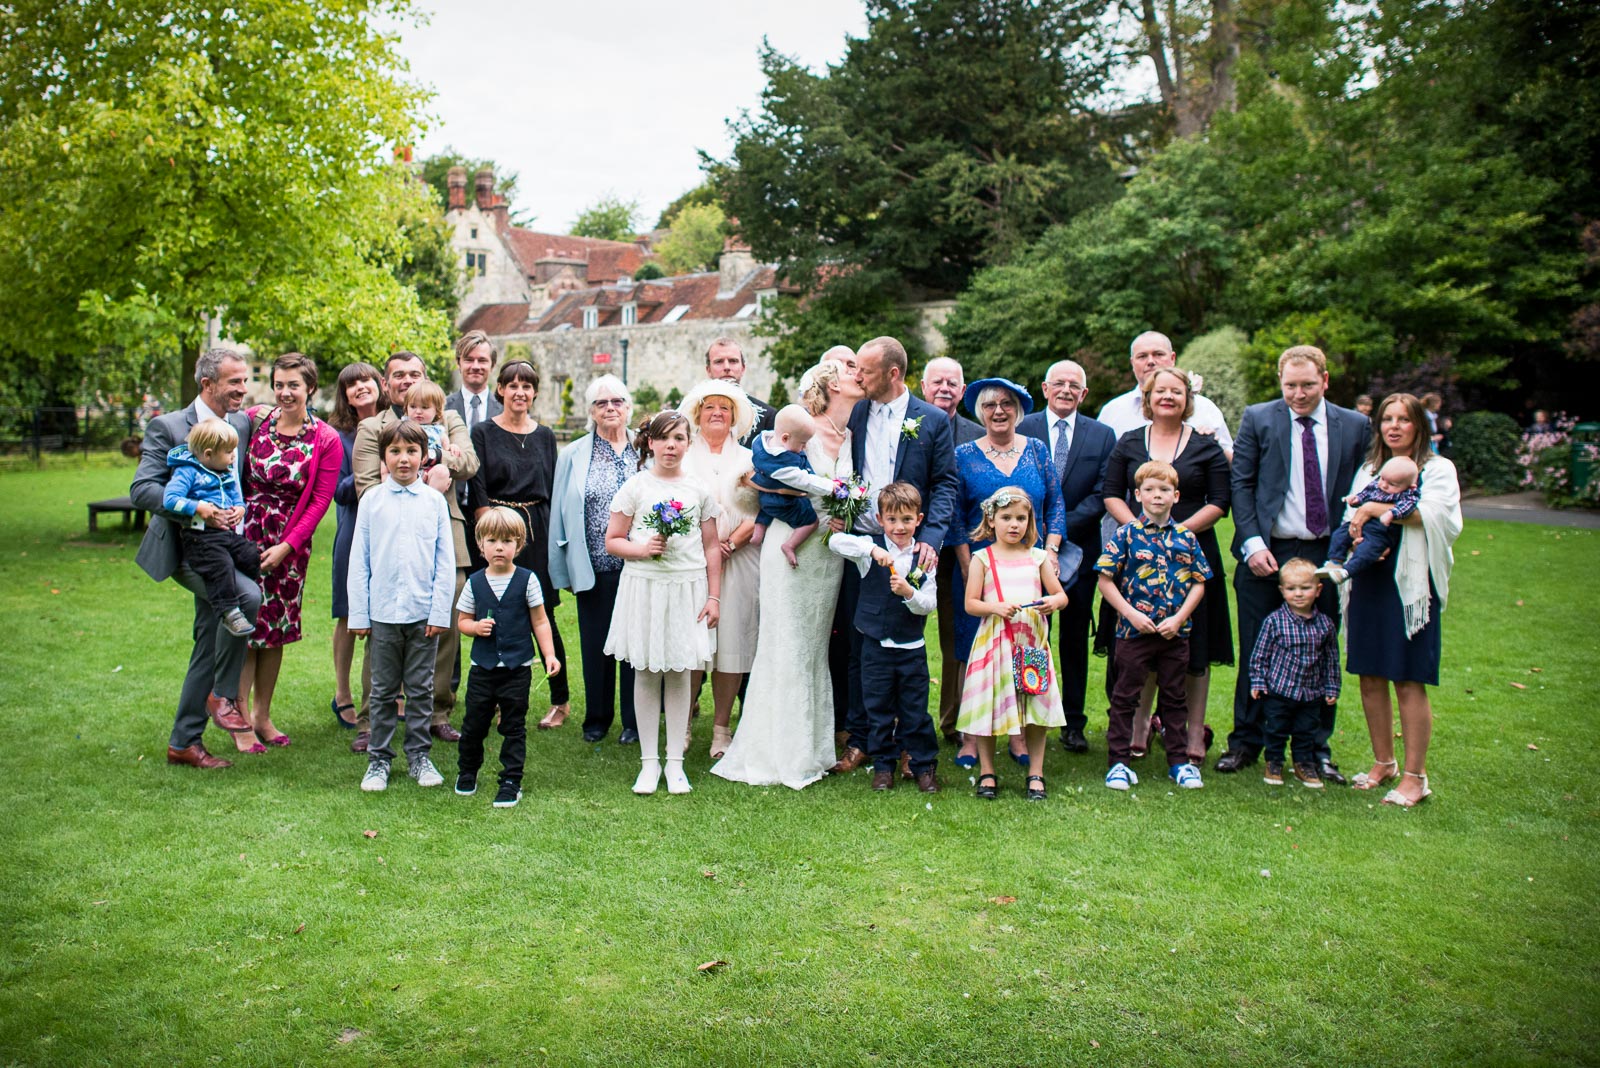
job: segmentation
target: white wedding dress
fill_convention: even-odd
[[[774,519],[761,546],[759,616],[756,652],[742,713],[731,745],[710,772],[726,779],[758,786],[783,785],[798,790],[821,778],[835,761],[833,693],[827,651],[845,561],[822,544],[828,520],[817,498],[812,499],[821,524],[797,551],[798,568],[790,568],[780,549],[793,528]],[[846,433],[837,460],[828,457],[815,437],[806,452],[814,471],[827,477],[846,477],[851,471],[851,440]]]

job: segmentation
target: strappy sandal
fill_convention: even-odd
[[[1029,775],[1026,780],[1028,784],[1038,782],[1037,789],[1029,784],[1026,795],[1028,801],[1043,801],[1047,799],[1044,776],[1038,775]]]
[[[353,720],[346,720],[342,714],[346,710],[355,711],[357,706],[353,703],[341,704],[334,699],[329,702],[335,718],[341,728],[349,730],[354,730],[358,724]]]
[[[1422,785],[1422,794],[1414,801],[1401,794],[1397,789],[1389,791],[1382,800],[1383,804],[1404,808],[1412,808],[1432,795],[1427,775],[1403,771],[1402,775],[1420,780]]]
[[[564,725],[570,712],[570,706],[566,704],[554,705],[547,714],[537,723],[537,729],[542,730],[556,729]]]
[[[1398,778],[1399,767],[1397,761],[1392,759],[1387,761],[1375,761],[1375,767],[1386,768],[1390,770],[1375,777],[1365,772],[1356,774],[1351,781],[1351,788],[1357,790],[1368,790],[1375,789],[1390,781]]]
[[[998,797],[998,777],[991,772],[978,776],[976,787],[976,797],[983,799],[992,800]],[[989,781],[990,785],[985,785],[985,780]]]

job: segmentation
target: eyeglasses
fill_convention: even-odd
[[[1063,391],[1081,392],[1087,389],[1086,385],[1076,383],[1067,381],[1051,381],[1043,384],[1047,387]]]
[[[628,402],[622,398],[608,398],[594,401],[592,407],[609,408],[613,407],[618,408],[626,407]]]

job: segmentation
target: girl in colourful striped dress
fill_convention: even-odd
[[[1036,547],[1037,527],[1032,501],[1026,492],[1016,487],[1002,487],[982,504],[982,522],[972,536],[978,541],[993,539],[994,545],[973,555],[966,583],[965,611],[981,620],[966,669],[957,729],[979,739],[977,797],[993,800],[999,787],[994,763],[996,736],[1022,734],[1029,753],[1027,799],[1041,802],[1046,796],[1043,766],[1048,730],[1066,724],[1054,660],[1050,653],[1045,616],[1064,608],[1068,600],[1044,550]],[[1037,647],[1050,660],[1049,683],[1041,694],[1025,693],[1015,677],[1013,654],[1018,647]]]

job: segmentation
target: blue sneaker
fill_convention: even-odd
[[[1204,784],[1199,770],[1190,762],[1169,767],[1168,775],[1178,787],[1186,789],[1198,789],[1203,788]]]
[[[1112,790],[1126,791],[1132,786],[1138,783],[1138,776],[1123,763],[1118,762],[1109,769],[1105,779],[1105,785]]]

